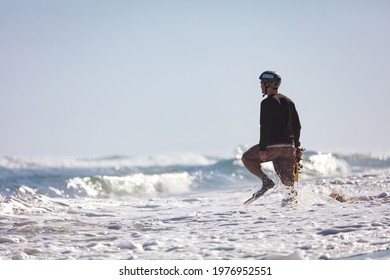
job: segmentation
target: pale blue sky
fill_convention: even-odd
[[[280,91],[294,100],[299,111],[303,128],[301,141],[304,147],[325,152],[351,151],[389,153],[390,92],[388,86],[390,71],[390,1],[261,1],[224,1],[220,0],[198,1],[108,1],[0,0],[0,155],[122,155],[186,152],[202,153],[210,155],[231,154],[239,144],[253,145],[259,141],[259,105],[261,99],[258,76],[262,71],[270,69],[278,71],[283,76]]]

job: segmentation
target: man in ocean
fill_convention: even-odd
[[[253,198],[257,198],[276,185],[263,171],[261,167],[261,163],[272,161],[275,170],[282,182],[289,190],[290,200],[296,200],[297,192],[294,188],[294,166],[302,158],[302,152],[300,148],[300,134],[301,126],[298,113],[292,100],[277,91],[281,83],[281,79],[280,75],[273,71],[265,71],[260,75],[261,87],[263,97],[267,95],[267,98],[261,102],[260,115],[260,143],[252,147],[242,155],[242,161],[245,167],[262,181],[262,188],[253,194]]]

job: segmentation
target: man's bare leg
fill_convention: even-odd
[[[248,170],[249,171],[260,179],[263,180],[266,178],[267,178],[267,176],[262,170],[261,166],[259,162],[255,160],[246,158],[245,155],[242,157],[242,161],[244,165]]]

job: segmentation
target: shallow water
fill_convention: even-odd
[[[256,189],[250,177],[240,165],[233,165],[234,160],[225,161],[204,162],[196,167],[189,165],[143,166],[144,170],[138,165],[139,181],[132,181],[135,175],[128,172],[124,175],[114,174],[104,175],[104,168],[109,173],[114,173],[110,166],[89,167],[81,172],[74,166],[56,170],[40,166],[35,170],[29,185],[19,184],[27,169],[7,168],[7,177],[3,176],[2,194],[0,198],[0,259],[137,259],[141,260],[162,259],[243,259],[390,259],[390,170],[384,166],[347,173],[338,173],[332,176],[304,175],[298,186],[298,204],[282,204],[287,193],[281,183],[247,208],[242,204]],[[102,171],[93,176],[101,176],[94,183],[86,182],[93,177],[88,174],[98,169]],[[74,178],[80,178],[78,186],[83,192],[73,192]],[[346,202],[340,202],[329,195],[336,192],[345,198]],[[59,173],[68,176],[64,184],[53,173]],[[40,185],[36,176],[39,172],[46,173]],[[164,173],[144,171],[148,168],[159,169]],[[162,174],[174,174],[178,176],[166,177],[164,182]],[[11,172],[17,180],[12,183],[10,178]],[[84,172],[85,177],[73,175]],[[102,187],[102,181],[111,183]],[[118,183],[119,177],[126,178]],[[107,190],[115,188],[115,192]]]

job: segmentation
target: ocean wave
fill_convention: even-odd
[[[190,191],[193,179],[191,175],[186,172],[181,173],[161,174],[148,175],[140,173],[127,176],[94,176],[81,178],[77,177],[70,179],[67,184],[67,188],[73,192],[75,196],[104,198],[113,197],[135,196],[140,197],[147,195],[151,195],[159,193],[181,193]]]
[[[198,154],[192,153],[175,153],[173,154],[144,155],[134,156],[116,156],[94,157],[57,157],[53,156],[41,157],[32,157],[8,156],[0,157],[0,168],[17,170],[26,169],[32,170],[39,169],[84,169],[111,168],[121,169],[119,168],[138,168],[157,167],[180,166],[189,166],[194,165],[203,166],[212,164],[217,161],[213,158]]]
[[[367,154],[360,153],[344,154],[338,153],[334,155],[337,158],[343,160],[347,162],[351,168],[353,172],[360,172],[369,169],[379,169],[390,168],[390,156],[385,154],[381,155],[366,153]]]
[[[241,161],[242,149],[237,149],[237,153],[229,157],[219,158],[196,154],[183,154],[144,156],[117,156],[88,158],[56,157],[42,157],[38,158],[26,157],[0,157],[0,194],[4,197],[20,194],[22,185],[35,190],[39,194],[51,197],[71,198],[76,197],[109,197],[148,196],[223,189],[238,186],[255,185],[259,183],[257,178],[245,169]],[[390,168],[390,157],[359,154],[342,154],[323,153],[312,151],[305,151],[303,161],[302,180],[308,180],[316,178],[347,176],[357,172],[369,172],[386,168]],[[263,165],[265,172],[278,181],[271,162]]]
[[[303,178],[318,177],[325,176],[323,177],[348,175],[351,171],[351,168],[347,161],[338,158],[334,155],[330,153],[320,153],[309,151],[304,154],[302,165],[303,165],[302,172]]]

